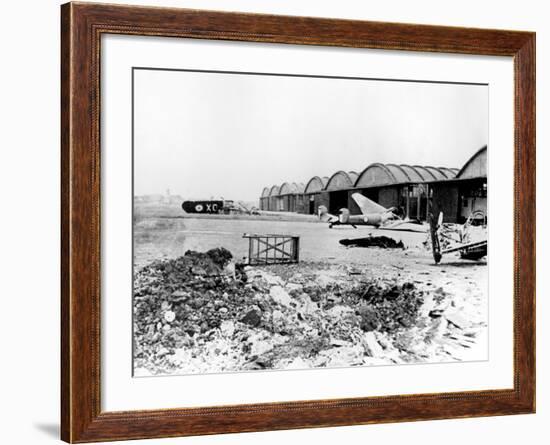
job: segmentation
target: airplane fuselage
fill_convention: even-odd
[[[338,220],[331,223],[331,226],[336,225],[354,225],[352,226],[361,225],[368,225],[378,227],[384,222],[383,216],[379,214],[353,215],[346,214],[342,214],[338,216]]]
[[[366,215],[349,215],[348,219],[350,223],[361,225],[370,225],[378,227],[382,224],[383,220],[382,215],[378,214],[368,214]],[[344,223],[347,221],[341,221]]]

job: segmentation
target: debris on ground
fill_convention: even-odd
[[[179,258],[154,262],[136,272],[134,279],[134,375],[154,375],[204,373],[265,369],[298,369],[322,367],[452,361],[472,356],[486,323],[465,297],[453,297],[440,287],[427,290],[408,277],[392,274],[372,276],[364,267],[356,265],[338,265],[305,261],[299,264],[253,267],[234,263],[230,252],[222,247],[204,253],[189,251]]]
[[[343,239],[338,242],[347,247],[378,247],[386,249],[391,248],[399,248],[404,249],[405,247],[402,241],[397,241],[392,238],[385,236],[369,236],[369,237],[350,239]]]
[[[459,245],[478,241],[487,240],[487,230],[486,226],[480,226],[464,225],[452,223],[443,223],[438,231],[440,246],[441,250],[444,250],[455,247]],[[428,232],[425,240],[421,243],[425,250],[432,250],[431,234]]]

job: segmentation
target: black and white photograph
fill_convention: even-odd
[[[544,80],[550,70],[550,28],[546,2],[444,2],[433,0],[377,2],[318,0],[33,0],[4,3],[1,29],[5,67],[0,72],[2,95],[2,271],[2,440],[7,445],[40,445],[134,441],[151,445],[250,445],[333,444],[474,445],[486,438],[499,445],[545,444],[550,422],[549,348],[550,280],[544,279],[550,264],[550,208],[545,199],[550,180],[544,169],[550,162],[550,88]]]
[[[324,76],[314,73],[295,74],[234,72],[136,67],[132,71],[133,213],[133,373],[134,377],[426,364],[484,361],[488,359],[488,237],[487,166],[489,123],[489,85],[407,79],[380,79]]]

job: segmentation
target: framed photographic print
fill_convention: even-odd
[[[524,32],[96,4],[69,3],[62,6],[62,311],[62,440],[84,442],[528,413],[535,409],[535,34]]]

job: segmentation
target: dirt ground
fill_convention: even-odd
[[[427,237],[424,233],[383,231],[368,227],[328,227],[312,218],[298,217],[296,221],[269,220],[269,216],[244,218],[159,216],[141,213],[134,220],[134,265],[136,273],[156,260],[172,260],[183,256],[187,250],[203,251],[223,247],[231,252],[237,263],[247,256],[248,240],[241,237],[244,233],[300,235],[300,264],[247,267],[248,285],[258,288],[254,295],[243,297],[244,308],[232,310],[229,304],[211,308],[213,312],[229,306],[228,315],[216,315],[216,323],[196,328],[197,333],[178,343],[164,343],[164,334],[182,328],[183,324],[163,319],[167,311],[177,313],[169,303],[165,303],[153,325],[163,334],[135,362],[135,375],[230,371],[256,369],[290,369],[325,366],[374,365],[379,364],[487,360],[488,283],[486,262],[461,260],[457,254],[446,255],[440,264],[435,265],[430,251],[423,244]],[[381,325],[365,328],[365,307],[372,303],[355,297],[374,285],[381,289],[409,286],[421,302],[414,314],[414,325],[404,323],[400,329],[386,329]],[[404,249],[345,247],[338,242],[342,239],[361,238],[369,235],[390,237],[403,242]],[[253,311],[260,321],[252,326],[241,320]],[[312,285],[322,297],[312,305]],[[286,327],[275,329],[274,313]],[[377,311],[389,307],[391,302],[382,299]],[[349,295],[341,301],[330,294]],[[348,327],[341,333],[341,323]]]

